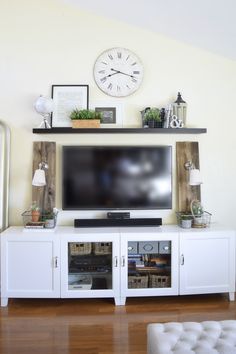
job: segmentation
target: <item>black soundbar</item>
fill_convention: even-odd
[[[74,227],[78,228],[81,227],[111,227],[116,226],[120,227],[139,226],[158,226],[162,225],[162,218],[133,218],[129,219],[74,219]]]

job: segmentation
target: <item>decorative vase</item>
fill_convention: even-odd
[[[75,120],[76,119],[72,120],[72,128],[99,128],[100,126],[100,120],[98,119],[79,119]]]
[[[38,222],[40,217],[40,212],[35,210],[34,209],[31,213],[32,218],[32,222]]]

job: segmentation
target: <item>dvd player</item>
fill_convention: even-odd
[[[74,226],[75,228],[84,227],[112,227],[115,226],[121,227],[149,226],[158,226],[162,225],[162,218],[133,218],[129,219],[74,219]]]

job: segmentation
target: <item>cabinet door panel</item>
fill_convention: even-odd
[[[178,233],[167,233],[163,234],[161,231],[151,229],[146,232],[134,231],[123,232],[121,235],[121,297],[134,296],[148,296],[171,295],[178,295]],[[137,244],[137,253],[130,253],[129,251],[133,244]],[[160,252],[160,244],[163,246]],[[168,250],[164,248],[168,246]]]
[[[21,239],[21,241],[10,239],[3,243],[4,251],[4,261],[3,265],[6,270],[3,274],[3,292],[5,297],[59,297],[60,293],[60,273],[59,262],[57,262],[57,268],[55,268],[55,257],[59,255],[59,242],[55,242],[52,240],[33,240]]]
[[[61,296],[64,297],[78,298],[95,297],[119,297],[119,240],[119,234],[114,233],[108,234],[104,232],[104,235],[98,235],[95,230],[94,232],[83,234],[81,231],[78,236],[65,235],[62,241],[61,254],[62,263],[61,284]]]
[[[53,289],[52,262],[52,252],[53,246],[51,242],[8,242],[8,259],[9,263],[8,284],[8,291],[40,291],[51,290]]]
[[[234,279],[235,275],[234,264],[234,236],[229,234],[212,233],[208,233],[197,233],[192,235],[184,234],[180,235],[180,253],[181,257],[180,272],[180,294],[192,294],[226,292],[234,291]]]

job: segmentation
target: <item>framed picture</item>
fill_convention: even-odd
[[[76,108],[81,109],[88,109],[89,103],[89,85],[52,85],[52,96],[54,103],[54,109],[51,118],[51,127],[71,127],[71,120],[69,116],[72,110]]]
[[[99,125],[103,128],[119,128],[123,126],[122,120],[123,116],[123,104],[115,102],[103,102],[99,101],[101,102],[93,102],[90,107],[96,111],[101,113],[102,114],[101,125]]]

